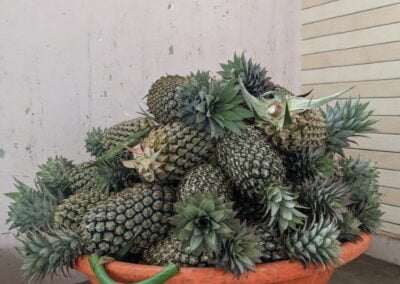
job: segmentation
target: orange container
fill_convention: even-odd
[[[299,262],[285,261],[261,264],[257,265],[257,270],[237,279],[233,278],[232,274],[228,273],[224,274],[222,270],[213,268],[181,268],[179,273],[165,283],[168,284],[187,284],[230,283],[237,284],[241,283],[250,284],[273,283],[286,284],[323,284],[328,282],[332,274],[336,268],[356,258],[365,252],[372,242],[372,236],[368,234],[363,234],[360,241],[353,243],[349,242],[342,244],[340,256],[342,260],[341,264],[326,270],[320,267],[310,265],[308,269],[304,269],[303,265]],[[163,267],[120,262],[115,262],[105,264],[105,268],[109,276],[116,281],[126,283],[140,281],[156,274],[161,271]],[[93,284],[99,283],[96,279],[89,265],[87,256],[82,256],[77,262],[75,269],[86,274]]]

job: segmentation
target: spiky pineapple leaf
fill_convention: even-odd
[[[176,213],[171,219],[171,223],[175,226],[174,233],[179,240],[183,241],[183,246],[190,246],[192,251],[205,252],[216,252],[221,245],[221,241],[225,238],[232,236],[233,232],[232,228],[234,224],[234,219],[235,213],[232,208],[232,203],[225,202],[223,198],[219,198],[209,193],[200,193],[174,204],[174,209]]]
[[[76,259],[84,252],[84,244],[78,234],[74,232],[66,230],[46,231],[35,231],[19,237],[19,240],[23,245],[17,249],[23,258],[22,268],[24,278],[31,280],[34,279],[42,279],[48,275],[52,276],[61,273],[65,276],[69,271],[69,269],[74,267]]]
[[[193,80],[191,84],[186,84],[178,96],[179,104],[179,110],[177,114],[178,118],[188,125],[193,125],[199,129],[204,130],[210,133],[212,137],[222,137],[226,130],[239,134],[245,126],[244,120],[253,117],[252,113],[242,106],[244,100],[238,92],[233,80],[224,85],[212,78],[208,74],[196,76],[201,78],[199,81]]]
[[[140,143],[141,138],[145,137],[150,131],[150,129],[146,128],[133,134],[123,142],[119,144],[105,152],[102,156],[95,161],[95,164],[98,165],[105,162],[112,160],[115,157],[121,152],[129,146],[131,147],[135,146]]]
[[[48,227],[52,220],[54,207],[58,204],[58,200],[48,192],[44,185],[40,181],[35,184],[35,188],[33,188],[16,179],[15,180],[15,186],[18,192],[5,193],[6,196],[14,200],[9,206],[8,217],[5,223],[10,224],[10,229],[17,229],[17,234],[25,233],[34,230],[35,228],[39,229]]]
[[[327,142],[327,146],[329,150],[343,155],[343,149],[356,142],[350,138],[354,137],[361,136],[365,133],[371,132],[375,130],[370,126],[378,122],[378,119],[372,119],[369,117],[373,114],[373,110],[366,111],[369,104],[369,102],[362,103],[358,97],[356,100],[349,98],[348,99],[338,100],[334,106],[326,106],[326,109],[323,114],[327,122],[328,137]]]

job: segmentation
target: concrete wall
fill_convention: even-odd
[[[89,159],[83,148],[85,133],[93,126],[107,126],[135,116],[146,92],[153,81],[163,74],[186,74],[190,71],[200,69],[217,70],[219,62],[224,62],[233,55],[234,51],[240,52],[244,51],[269,69],[275,81],[295,91],[299,88],[300,50],[300,22],[299,18],[300,2],[296,0],[273,0],[245,1],[241,0],[195,1],[184,0],[156,1],[93,1],[42,0],[32,1],[2,0],[0,6],[0,193],[13,191],[13,176],[31,184],[37,165],[44,162],[48,156],[62,154],[76,161]],[[0,194],[0,282],[4,284],[11,283],[22,283],[19,273],[20,259],[13,247],[17,244],[5,224],[8,199]],[[72,283],[71,279],[64,281],[58,278],[52,283]],[[84,279],[76,275],[75,281]]]

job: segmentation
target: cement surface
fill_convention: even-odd
[[[388,263],[381,260],[376,259],[366,255],[364,255],[359,258],[338,269],[334,274],[329,284],[400,284],[400,266]]]

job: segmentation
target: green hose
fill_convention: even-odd
[[[100,284],[121,284],[116,282],[110,278],[105,270],[104,265],[99,263],[101,257],[96,253],[94,253],[89,256],[89,264]],[[167,280],[174,276],[179,272],[179,268],[174,264],[170,264],[161,271],[155,275],[149,278],[142,281],[130,284],[162,284]]]

